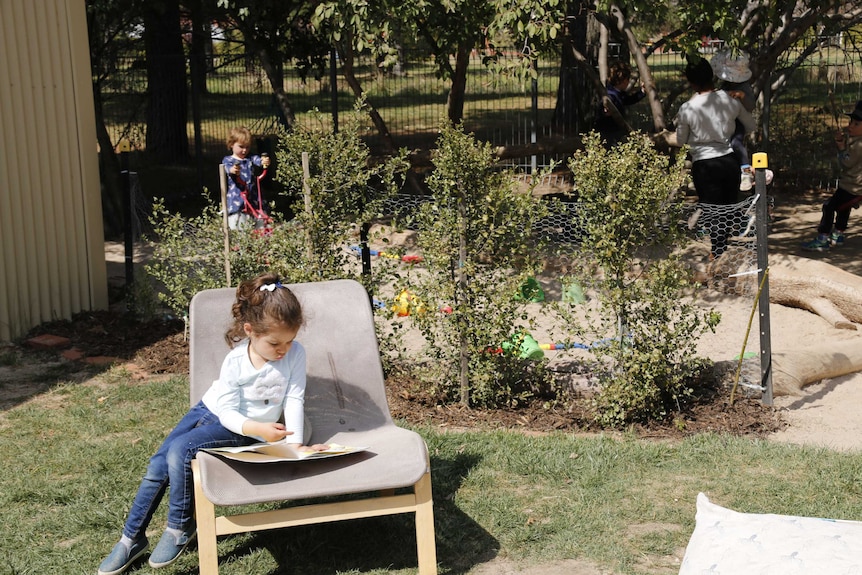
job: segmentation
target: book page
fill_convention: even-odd
[[[283,440],[278,442],[260,443],[247,446],[212,448],[204,450],[239,461],[259,463],[308,460],[334,457],[367,450],[367,447],[350,447],[332,443],[328,445],[328,449],[321,451],[308,451],[300,450]]]

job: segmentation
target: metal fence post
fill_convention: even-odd
[[[338,133],[339,127],[338,87],[337,80],[337,50],[333,47],[330,51],[330,85],[331,110],[333,125],[333,133]]]
[[[125,289],[126,311],[135,312],[134,291],[134,248],[133,219],[134,201],[132,197],[129,164],[129,156],[131,149],[130,141],[124,138],[118,144],[117,148],[120,153],[121,176],[122,186],[122,208],[123,214],[124,248]]]
[[[766,186],[766,169],[768,165],[767,153],[760,152],[752,155],[752,167],[755,171],[755,187],[757,195],[756,214],[758,285],[762,285],[759,294],[758,304],[760,333],[760,363],[762,395],[762,401],[767,405],[773,405],[771,333],[769,307],[768,256],[768,202]]]

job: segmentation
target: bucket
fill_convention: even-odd
[[[514,354],[517,350],[518,356],[522,359],[529,359],[535,361],[541,360],[544,356],[544,352],[536,341],[529,333],[521,332],[512,336],[511,341],[504,342],[502,345],[503,350]]]
[[[570,278],[568,278],[561,280],[562,288],[562,301],[567,303],[578,304],[584,303],[586,299],[582,286],[577,282]]]
[[[537,280],[530,276],[521,286],[517,294],[516,298],[520,300],[524,300],[536,303],[542,302],[545,298],[545,294]]]

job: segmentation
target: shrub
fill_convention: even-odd
[[[229,248],[226,255],[221,216],[218,204],[207,204],[200,215],[189,217],[170,212],[161,200],[156,200],[151,220],[156,236],[151,238],[153,245],[153,257],[146,267],[148,274],[164,286],[158,297],[180,317],[185,317],[192,297],[199,291],[228,286],[225,259],[230,265],[231,284],[236,285],[243,279],[268,271],[278,273],[288,281],[300,281],[304,276],[302,269],[295,263],[302,261],[299,255],[304,249],[304,239],[295,226],[283,221],[280,214],[273,214],[273,227],[269,233],[263,234],[250,228],[231,231]]]
[[[172,213],[167,209],[162,199],[155,199],[150,220],[153,226],[154,236],[145,238],[153,244],[153,256],[145,268],[148,275],[163,284],[163,289],[159,291],[159,298],[179,317],[187,317],[189,303],[194,294],[202,290],[226,286],[223,234],[221,228],[221,216],[216,205],[207,205],[200,215],[186,218],[180,214]]]
[[[228,286],[225,259],[229,264],[232,284],[268,271],[277,273],[289,282],[302,282],[341,278],[354,278],[370,284],[373,280],[362,275],[358,259],[348,249],[361,225],[376,215],[381,200],[396,190],[399,182],[398,173],[404,166],[402,155],[379,165],[372,163],[368,149],[359,136],[360,124],[355,114],[336,135],[326,130],[321,123],[297,127],[294,132],[281,134],[279,139],[277,176],[289,194],[296,198],[295,218],[287,222],[282,214],[272,213],[272,228],[265,233],[249,228],[231,230],[226,254],[220,207],[210,202],[198,216],[188,217],[168,212],[163,201],[156,200],[151,220],[155,232],[153,257],[146,269],[151,276],[163,284],[162,300],[181,317],[186,316],[191,297],[200,290]],[[302,193],[303,185],[302,151],[308,153],[310,171],[306,181],[310,190],[308,205]],[[385,281],[385,266],[380,266],[373,281]]]
[[[277,151],[278,166],[277,177],[284,187],[284,193],[294,201],[295,223],[305,235],[306,247],[298,256],[302,264],[303,280],[309,281],[345,277],[347,269],[355,269],[356,257],[347,248],[349,243],[355,240],[361,226],[379,216],[383,200],[397,192],[402,182],[401,175],[407,168],[404,152],[381,163],[375,163],[366,144],[361,139],[362,112],[357,108],[354,113],[346,116],[341,129],[336,134],[327,129],[317,114],[311,121],[281,135]],[[303,153],[307,154],[308,174],[303,173]],[[378,283],[384,279],[379,270],[375,276]],[[360,279],[358,274],[352,271],[348,276]]]
[[[576,259],[585,263],[573,272],[577,280],[597,293],[598,313],[595,318],[582,320],[581,333],[589,333],[601,343],[590,348],[601,367],[598,377],[603,389],[597,400],[599,422],[610,426],[662,418],[677,408],[679,400],[692,391],[688,384],[705,363],[694,356],[698,337],[719,322],[717,314],[700,311],[685,293],[694,285],[690,274],[672,249],[684,239],[680,225],[682,198],[678,191],[683,181],[682,157],[668,158],[657,151],[645,135],[634,135],[626,142],[607,151],[595,133],[585,138],[585,150],[576,153],[570,162],[577,188],[579,205],[576,213],[585,238]]]
[[[425,273],[415,274],[399,287],[411,290],[424,307],[424,313],[415,313],[410,316],[425,337],[429,361],[424,364],[425,379],[443,388],[443,394],[450,399],[458,398],[462,405],[509,405],[534,392],[545,370],[530,367],[514,353],[497,356],[493,353],[516,332],[529,327],[524,302],[515,297],[524,281],[537,271],[539,246],[532,240],[532,227],[545,212],[543,204],[529,192],[517,192],[511,174],[497,170],[490,145],[479,143],[459,127],[445,126],[442,130],[434,160],[435,171],[427,180],[432,200],[421,205],[412,224],[418,231],[418,243],[424,256]]]

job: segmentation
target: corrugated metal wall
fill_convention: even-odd
[[[4,139],[0,151],[0,337],[1,342],[23,335],[30,327],[55,319],[67,319],[81,310],[106,308],[108,303],[94,111],[87,36],[85,0],[0,0],[0,133]]]

